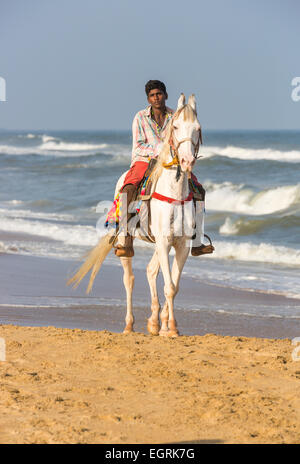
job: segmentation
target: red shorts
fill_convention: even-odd
[[[125,177],[124,183],[123,184],[122,189],[128,184],[132,184],[138,187],[143,178],[146,171],[148,167],[149,162],[138,161],[137,160],[131,168],[130,168]],[[198,181],[195,175],[192,172],[191,176],[194,182],[197,186],[201,185]]]
[[[122,189],[128,184],[132,184],[138,187],[138,186],[142,180],[146,171],[148,167],[148,162],[140,161],[136,161],[126,174]]]

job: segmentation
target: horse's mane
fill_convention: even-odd
[[[194,121],[197,116],[195,111],[189,104],[185,104],[185,105],[174,113],[172,118],[168,125],[165,136],[162,148],[157,158],[157,162],[153,170],[151,177],[152,185],[156,185],[156,183],[162,172],[163,164],[166,163],[170,154],[170,148],[169,141],[171,133],[173,122],[178,119],[179,115],[183,112],[183,117],[185,121]]]

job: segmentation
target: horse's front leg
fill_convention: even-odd
[[[163,242],[156,242],[156,249],[161,269],[163,274],[164,282],[164,291],[166,302],[163,310],[161,314],[161,323],[162,321],[161,329],[159,333],[161,335],[173,336],[177,336],[178,332],[176,326],[176,322],[174,316],[174,306],[175,286],[173,282],[170,269],[169,257],[170,245]]]
[[[163,307],[160,317],[161,319],[161,328],[159,332],[159,335],[163,336],[167,336],[169,331],[168,324],[169,319],[169,315],[168,304],[166,300]]]
[[[123,282],[125,287],[127,300],[127,311],[125,320],[126,322],[126,326],[123,333],[126,334],[133,332],[133,328],[134,320],[132,309],[132,294],[134,283],[134,275],[132,269],[132,258],[126,257],[122,257],[120,258],[124,273],[123,276]]]
[[[175,245],[175,252],[176,252],[173,263],[171,277],[172,275],[172,281],[175,287],[175,291],[174,298],[175,298],[179,290],[179,283],[182,271],[187,258],[189,253],[189,248],[186,244],[185,239]],[[175,317],[173,318],[173,322],[169,317],[169,313],[168,302],[166,301],[163,307],[161,314],[161,319],[165,322],[162,325],[162,335],[175,336],[178,334],[177,325]]]
[[[158,335],[160,329],[159,318],[159,314],[160,306],[157,291],[156,281],[160,266],[158,258],[157,253],[155,252],[149,263],[147,267],[147,276],[150,289],[151,297],[151,308],[152,314],[148,321],[147,328],[149,333],[153,335]]]

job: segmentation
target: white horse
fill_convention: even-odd
[[[169,125],[163,146],[159,155],[157,163],[151,176],[152,182],[152,189],[150,202],[151,216],[151,232],[155,239],[155,251],[147,267],[147,275],[152,299],[151,306],[152,314],[148,321],[147,327],[149,332],[154,335],[178,336],[177,324],[174,315],[174,299],[179,289],[179,282],[182,271],[190,250],[190,241],[194,231],[195,221],[192,197],[189,193],[189,180],[197,155],[200,143],[202,144],[201,127],[197,118],[195,96],[191,95],[185,105],[185,96],[181,93],[176,111]],[[80,269],[67,283],[77,287],[84,276],[92,269],[87,294],[91,290],[94,279],[108,253],[116,242],[115,232],[110,230],[91,251]],[[134,283],[134,277],[131,257],[120,257],[123,268],[123,282],[126,290],[127,300],[126,326],[123,333],[129,333],[133,331],[134,320],[132,308],[132,295]],[[161,328],[159,322],[159,316],[160,306],[157,292],[156,281],[160,267],[163,275],[165,303],[160,315]],[[169,253],[172,246],[176,250],[171,270],[169,259]],[[120,178],[116,187],[117,194],[123,184],[125,173]],[[137,231],[136,238],[143,238],[141,234]],[[178,172],[180,166],[181,173],[178,179]],[[200,245],[202,238],[198,235]],[[123,238],[118,237],[119,244]],[[200,229],[202,229],[201,220],[201,216],[200,221]]]

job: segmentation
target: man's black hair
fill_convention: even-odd
[[[158,89],[162,91],[166,94],[167,94],[166,87],[164,83],[158,80],[150,80],[146,83],[145,87],[145,91],[148,97],[150,91],[156,89]]]

